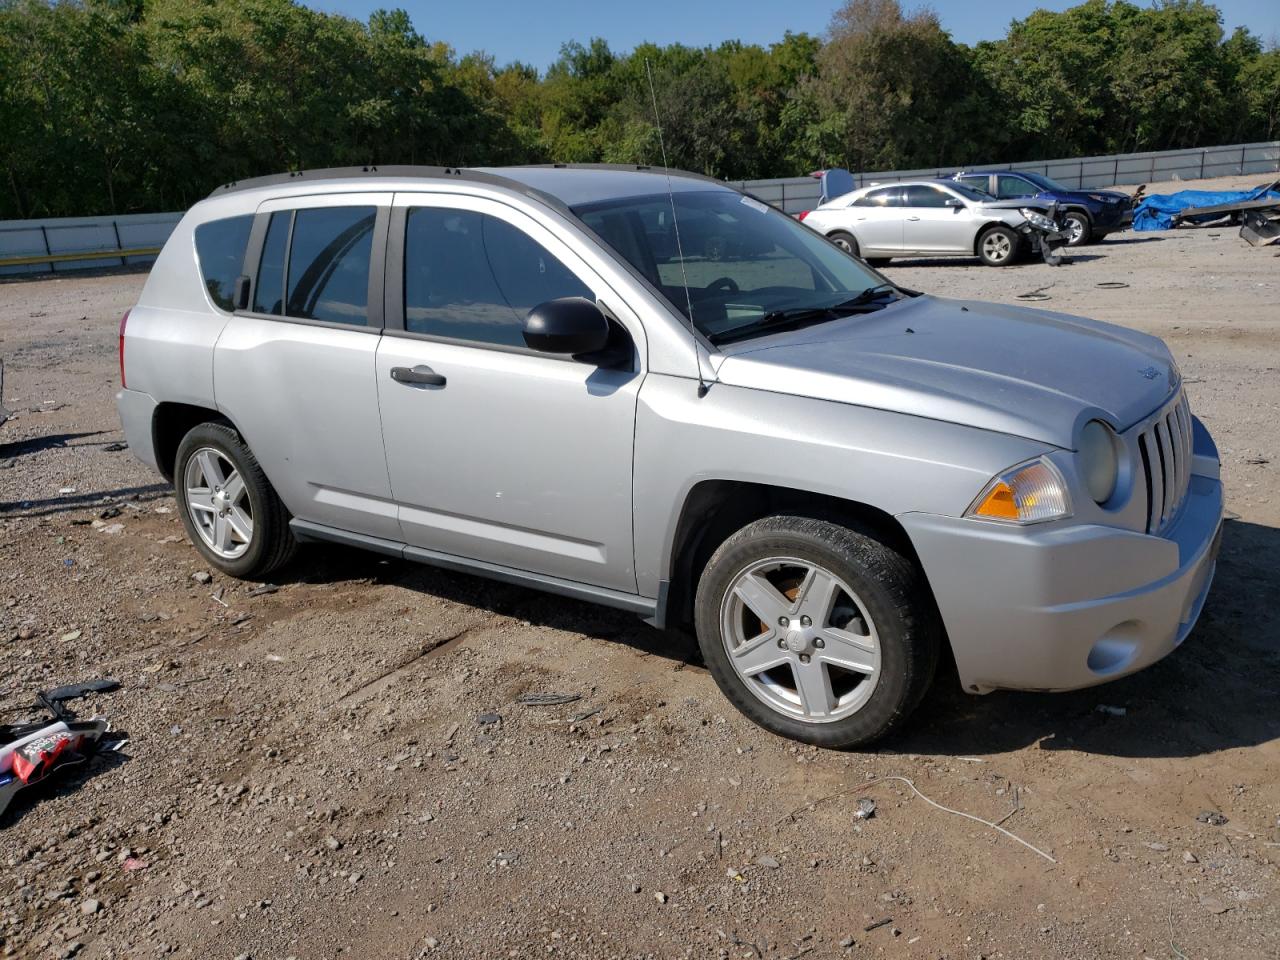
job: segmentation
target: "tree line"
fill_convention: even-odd
[[[1280,138],[1280,50],[1243,28],[1225,35],[1219,10],[1203,0],[1159,0],[1143,7],[1126,0],[1088,0],[1061,13],[1038,11],[1011,24],[1004,38],[971,46],[955,43],[930,10],[905,11],[898,0],[850,0],[836,10],[824,37],[789,32],[768,47],[729,40],[714,47],[642,44],[630,52],[615,51],[602,39],[568,42],[545,72],[523,63],[500,65],[483,53],[460,55],[398,10],[378,11],[366,23],[278,0],[0,0],[0,217],[9,219],[184,209],[221,183],[284,170],[358,164],[491,165],[542,162],[660,163],[649,70],[670,165],[730,179],[794,176],[834,165],[864,171],[1165,149]]]

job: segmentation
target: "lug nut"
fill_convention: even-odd
[[[815,638],[814,642],[815,648],[821,649],[825,647],[825,641],[821,638]]]
[[[789,627],[790,623],[789,619],[785,616],[781,616],[778,622],[780,626],[785,628]]]
[[[807,615],[801,617],[801,624],[803,627],[807,627],[811,626],[812,622],[811,618]]]
[[[786,649],[787,644],[785,639],[781,638],[777,639],[777,644],[780,649]]]
[[[803,654],[799,657],[802,664],[807,664],[811,662],[811,657],[807,654]]]

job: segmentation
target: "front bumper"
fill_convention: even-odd
[[[965,690],[981,694],[996,688],[1059,691],[1087,687],[1138,671],[1174,651],[1191,631],[1201,611],[1212,580],[1221,537],[1223,490],[1217,478],[1195,475],[1177,523],[1160,537],[1092,524],[1063,525],[1041,530],[923,514],[905,514],[899,517],[914,544],[937,601]]]
[[[155,399],[148,394],[123,388],[116,396],[118,411],[126,441],[132,454],[143,462],[155,469],[159,470],[154,445],[153,424],[157,403]]]

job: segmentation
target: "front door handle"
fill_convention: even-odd
[[[921,218],[918,216],[910,216],[905,219],[912,222],[919,221]]]
[[[433,371],[428,365],[418,365],[411,368],[399,366],[392,368],[390,372],[391,378],[399,383],[413,385],[442,386],[446,385],[446,377]]]

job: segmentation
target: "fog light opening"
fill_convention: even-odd
[[[1139,646],[1138,633],[1141,625],[1136,621],[1131,620],[1120,623],[1106,632],[1090,649],[1087,659],[1087,667],[1096,674],[1105,676],[1122,670],[1132,663],[1138,652]]]

